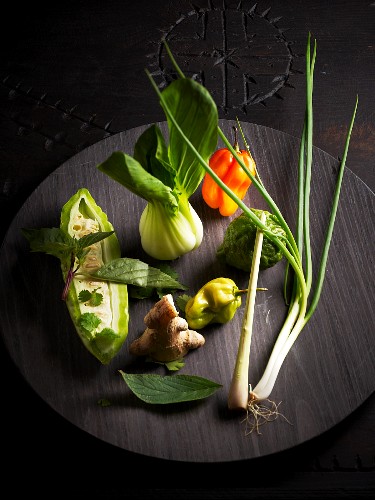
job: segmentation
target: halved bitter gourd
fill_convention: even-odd
[[[104,264],[121,257],[120,245],[115,232],[108,237],[90,246],[88,252],[72,280],[66,300],[67,307],[76,330],[85,347],[103,364],[108,364],[118,353],[127,337],[129,317],[128,294],[127,285],[103,281],[87,277],[87,273],[94,272]],[[114,231],[113,225],[109,222],[107,216],[97,204],[86,188],[80,188],[62,208],[60,226],[61,230],[78,239],[92,232],[107,232]],[[61,266],[62,272],[65,281],[71,262],[67,259],[61,259]],[[94,294],[101,299],[94,302],[88,298]]]

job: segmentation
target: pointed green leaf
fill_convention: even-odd
[[[105,239],[115,233],[113,232],[115,231],[109,231],[107,232],[93,232],[81,237],[81,238],[77,240],[77,244],[80,249],[83,249],[88,247]]]
[[[24,236],[29,242],[31,252],[43,252],[54,256],[58,258],[64,257],[75,251],[78,242],[59,228],[50,228],[32,229],[22,228],[21,231]]]
[[[186,375],[161,376],[154,374],[129,374],[119,370],[124,380],[130,389],[138,398],[147,403],[152,404],[166,404],[197,400],[208,397],[223,386],[207,379],[198,376]]]
[[[131,285],[143,287],[185,289],[186,287],[167,274],[162,272],[160,269],[154,268],[143,262],[137,259],[127,258],[118,258],[103,266],[96,272],[91,275],[92,276],[104,280],[120,283],[125,283]]]

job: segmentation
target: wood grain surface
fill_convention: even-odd
[[[58,261],[53,257],[31,253],[20,232],[20,228],[56,227],[59,223],[61,207],[80,187],[87,187],[114,225],[121,243],[123,255],[153,262],[140,248],[138,221],[145,203],[97,170],[96,165],[117,149],[132,153],[134,142],[145,127],[141,126],[109,137],[75,155],[45,179],[26,201],[10,225],[1,250],[0,288],[2,309],[2,329],[5,345],[24,378],[49,406],[76,427],[114,446],[145,456],[185,462],[225,462],[266,456],[289,449],[320,435],[346,418],[373,393],[375,384],[374,347],[374,269],[373,265],[374,231],[374,194],[349,168],[345,173],[340,203],[321,301],[315,314],[288,355],[271,396],[284,416],[263,427],[260,434],[247,434],[244,416],[227,411],[226,400],[237,348],[243,313],[243,306],[230,324],[207,328],[205,347],[189,353],[181,373],[201,375],[224,385],[214,396],[198,402],[159,407],[144,404],[131,393],[117,371],[165,373],[165,368],[144,363],[128,354],[128,344],[144,330],[143,318],[153,301],[132,301],[130,305],[130,323],[128,339],[119,356],[108,367],[101,366],[82,346],[73,328],[64,305],[59,299],[62,283]],[[244,129],[265,184],[293,229],[295,220],[298,139],[264,126],[244,122]],[[206,226],[202,247],[172,263],[191,294],[209,279],[223,275],[232,277],[240,287],[247,285],[248,275],[218,264],[214,254],[229,221],[208,208],[197,191],[190,200]],[[284,267],[282,263],[260,274],[260,285],[268,288],[267,292],[258,293],[249,379],[258,382],[285,312],[281,291]],[[332,156],[315,147],[311,210],[313,253],[316,270],[328,218],[338,163]],[[267,208],[253,186],[245,199],[251,207]],[[221,120],[223,128],[230,136],[231,120]],[[104,408],[97,404],[102,397],[110,400],[112,405]]]

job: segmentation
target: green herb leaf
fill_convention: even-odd
[[[81,259],[86,255],[84,249],[112,235],[115,231],[90,233],[79,239],[74,238],[60,228],[50,228],[32,229],[22,228],[21,231],[24,236],[29,242],[31,252],[41,252],[55,256],[61,260],[73,254],[79,259]]]
[[[185,312],[186,305],[188,301],[193,297],[186,294],[184,294],[179,296],[178,296],[175,301],[176,305],[178,306],[181,311]]]
[[[80,302],[88,302],[91,298],[92,295],[90,291],[85,289],[86,290],[83,290],[79,293],[78,298]]]
[[[179,277],[177,272],[168,264],[164,262],[160,262],[160,264],[158,264],[157,268],[164,273],[169,275],[169,276],[177,281],[178,281]]]
[[[154,374],[129,374],[119,370],[124,380],[130,389],[138,398],[147,403],[152,404],[166,404],[175,403],[198,400],[208,397],[223,386],[207,379],[198,376],[184,375],[162,376]]]
[[[115,332],[113,329],[109,328],[104,328],[104,329],[97,333],[95,337],[97,339],[101,338],[104,339],[109,340],[113,340],[119,337],[119,333]]]
[[[185,363],[183,358],[168,362],[162,362],[156,361],[150,357],[148,357],[147,359],[146,357],[146,362],[160,364],[160,365],[164,365],[169,371],[177,371],[185,366]]]
[[[83,249],[88,247],[94,244],[99,242],[104,239],[114,234],[114,231],[102,232],[98,231],[100,232],[95,232],[87,234],[88,235],[83,236],[77,240],[75,240],[79,249]]]
[[[160,265],[158,265],[158,269],[164,273],[165,274],[169,276],[177,282],[178,282],[179,277],[177,272],[167,264],[165,263],[160,263]],[[180,288],[170,287],[166,287],[164,286],[160,288],[156,287],[154,290],[159,299],[161,299],[164,295],[169,294],[167,293],[173,294],[177,291],[181,289]],[[186,289],[186,287],[183,288]]]
[[[137,259],[125,258],[118,258],[103,266],[97,271],[90,276],[92,276],[103,280],[143,287],[175,289],[186,289],[186,287],[159,269],[152,267],[145,263]]]
[[[85,313],[80,316],[79,320],[79,324],[82,328],[88,332],[92,332],[98,327],[101,322],[100,318],[93,313]]]
[[[102,303],[103,299],[103,294],[100,293],[95,290],[96,291],[90,292],[89,290],[85,289],[86,290],[81,290],[78,296],[79,301],[81,302],[85,302],[89,305],[93,307],[99,306]]]
[[[76,240],[58,228],[51,228],[31,229],[23,228],[20,230],[29,243],[31,252],[43,252],[54,256],[60,259],[67,255],[68,255],[75,251],[76,247]]]
[[[95,291],[93,292],[92,292],[90,301],[89,302],[91,306],[96,307],[100,305],[103,301],[103,294]]]
[[[120,334],[116,332],[110,328],[104,328],[100,331],[95,333],[94,338],[94,342],[96,347],[100,352],[104,353],[109,352],[112,346],[114,341],[118,340],[120,338]]]
[[[184,367],[186,365],[183,359],[184,358],[180,359],[165,363],[165,365],[169,371],[177,371]]]

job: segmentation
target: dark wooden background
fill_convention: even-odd
[[[1,239],[15,214],[36,186],[68,158],[105,137],[137,126],[165,119],[143,70],[150,70],[161,85],[169,81],[169,69],[161,51],[161,37],[166,36],[185,71],[197,75],[214,95],[222,118],[236,118],[274,128],[295,136],[300,136],[304,109],[304,51],[309,30],[318,43],[314,99],[315,118],[314,145],[336,157],[341,156],[347,127],[358,93],[359,107],[348,158],[348,167],[374,191],[375,115],[375,3],[370,1],[236,1],[197,0],[193,2],[93,0],[6,6],[2,14],[0,81],[0,176]],[[375,400],[373,395],[352,415],[329,432],[296,448],[263,459],[227,464],[182,464],[137,456],[104,443],[77,429],[53,411],[34,393],[20,376],[5,350],[1,346],[2,390],[1,421],[1,446],[3,482],[10,485],[13,492],[103,498],[317,498],[371,498],[375,491]],[[238,32],[248,29],[249,51],[238,43]]]

